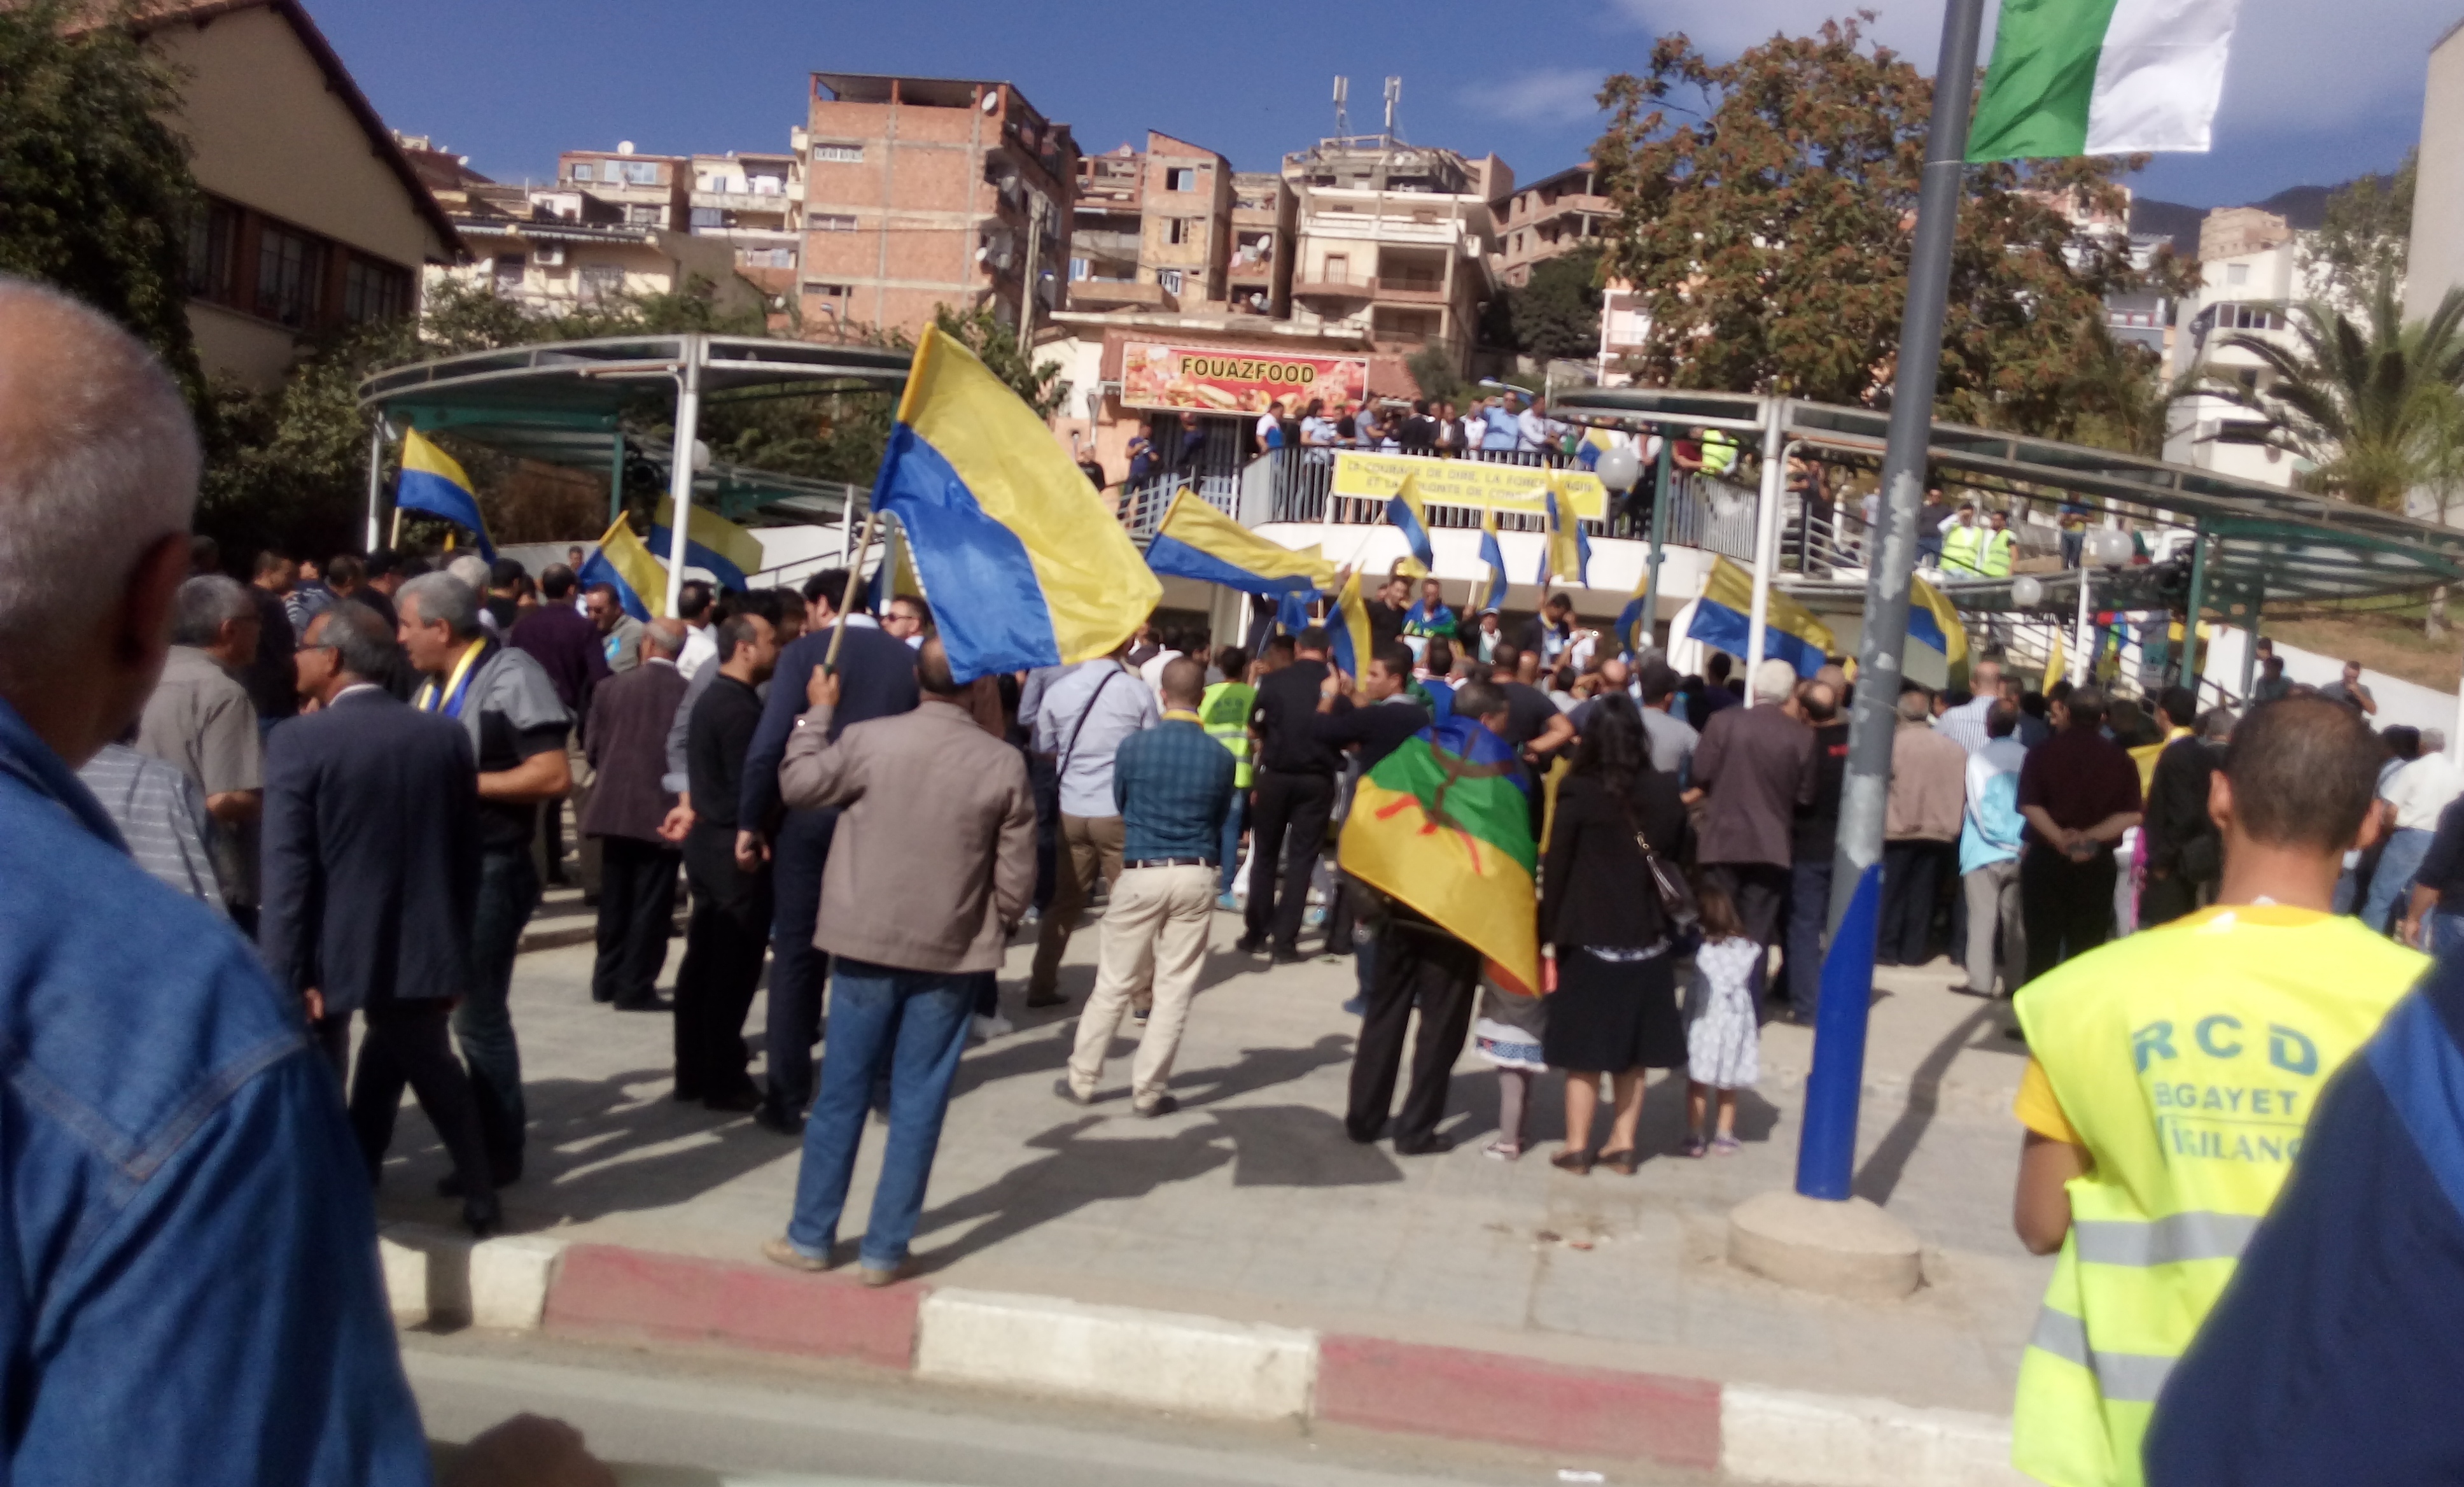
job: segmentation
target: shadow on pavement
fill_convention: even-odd
[[[1083,1140],[1092,1128],[1107,1123],[1101,1116],[1083,1116],[1030,1138],[1024,1145],[1049,1154],[1016,1167],[990,1185],[923,1213],[917,1229],[918,1238],[957,1226],[984,1219],[959,1240],[916,1256],[918,1273],[929,1273],[1003,1243],[1041,1225],[1064,1217],[1093,1203],[1142,1198],[1160,1187],[1198,1177],[1234,1160],[1234,1151],[1219,1143],[1227,1132],[1212,1120],[1162,1138]]]
[[[1910,1075],[1908,1099],[1900,1115],[1870,1153],[1852,1183],[1852,1192],[1878,1205],[1886,1204],[1905,1171],[1907,1164],[1938,1111],[1940,1083],[1949,1066],[1981,1030],[1999,1025],[1992,1003],[1987,1002],[1954,1026],[1929,1052]]]

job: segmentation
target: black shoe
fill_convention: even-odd
[[[1251,956],[1265,954],[1265,942],[1263,936],[1244,934],[1234,941],[1233,948],[1236,953]]]
[[[739,1088],[707,1096],[702,1102],[705,1108],[715,1113],[739,1114],[755,1113],[763,1107],[765,1102],[761,1091],[748,1082]]]
[[[696,1102],[704,1099],[703,1093],[698,1089],[679,1083],[673,1087],[672,1098],[676,1103],[690,1103]]]
[[[1277,949],[1272,955],[1270,964],[1275,966],[1308,964],[1312,958],[1303,954],[1296,948]]]
[[[598,987],[594,986],[591,992],[591,998],[594,1003],[605,1005],[610,1003],[614,1000],[613,993],[605,990]]]
[[[1091,1096],[1082,1097],[1075,1091],[1067,1077],[1065,1076],[1056,1079],[1053,1089],[1057,1097],[1072,1104],[1084,1107],[1093,1102]]]
[[[1023,1006],[1030,1010],[1040,1010],[1067,1005],[1067,998],[1055,989],[1030,990],[1023,1002]]]
[[[620,1012],[668,1012],[673,1010],[672,1002],[653,995],[619,1000],[612,1003],[613,1009]]]
[[[804,1133],[802,1120],[789,1114],[774,1102],[765,1099],[754,1112],[754,1119],[757,1125],[781,1136],[799,1138]]]
[[[492,1196],[484,1205],[466,1200],[463,1207],[463,1222],[476,1239],[486,1239],[500,1232],[504,1223],[501,1204]]]
[[[1383,1133],[1383,1123],[1365,1132],[1346,1121],[1346,1134],[1353,1143],[1363,1145],[1374,1143]]]
[[[1441,1135],[1432,1135],[1419,1142],[1408,1143],[1399,1140],[1394,1144],[1397,1155],[1415,1156],[1442,1154],[1454,1149],[1455,1143],[1450,1139]]]
[[[1140,1106],[1133,1106],[1134,1113],[1141,1118],[1155,1119],[1175,1113],[1179,1107],[1179,1103],[1176,1098],[1167,1094],[1158,1097],[1151,1103]]]

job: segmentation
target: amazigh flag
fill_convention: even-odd
[[[1533,995],[1539,985],[1535,886],[1537,853],[1531,826],[1531,787],[1509,745],[1475,720],[1457,716],[1438,721],[1386,756],[1361,779],[1338,840],[1340,869],[1408,907],[1483,954],[1502,985]]]
[[[2239,0],[2003,0],[1993,54],[1971,128],[1967,158],[1971,162],[2209,149]]]

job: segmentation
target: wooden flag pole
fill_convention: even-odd
[[[848,625],[854,595],[861,581],[863,561],[873,539],[879,515],[877,510],[869,510],[861,539],[849,562],[847,581],[838,610],[838,618],[824,663],[825,672],[834,672],[838,655]]]

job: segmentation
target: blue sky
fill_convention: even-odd
[[[1223,151],[1240,169],[1262,169],[1331,129],[1331,78],[1351,76],[1354,130],[1375,130],[1382,78],[1403,78],[1399,131],[1416,142],[1501,156],[1527,181],[1579,161],[1600,125],[1589,100],[1606,72],[1643,65],[1656,33],[1683,30],[1722,57],[1777,30],[1802,31],[1851,7],[1815,0],[1424,0],[1399,10],[1255,0],[1240,7],[993,3],[989,0],[309,0],[313,12],[387,122],[470,155],[473,167],[503,180],[549,174],[559,151],[634,141],[644,152],[784,148],[788,127],[802,121],[806,76],[815,69],[1008,78],[1095,153],[1156,128]],[[2330,183],[2396,164],[2418,132],[2427,48],[2464,10],[2464,0],[2245,0],[2213,154],[2164,157],[2131,184],[2147,195],[2209,206],[2260,199],[2289,185]],[[1865,0],[1880,12],[1879,34],[1931,66],[1941,24],[1939,0]]]

